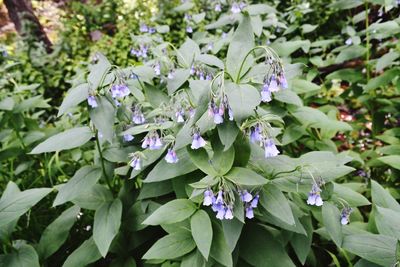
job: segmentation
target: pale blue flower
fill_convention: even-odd
[[[272,99],[271,94],[272,96],[271,90],[270,92],[269,86],[266,82],[263,86],[261,93],[261,98],[262,102],[270,102]]]
[[[130,164],[131,168],[132,166],[134,170],[141,170],[141,161],[140,157],[136,156],[134,156],[131,161]]]
[[[275,144],[273,140],[271,139],[266,139],[264,143],[265,154],[265,158],[274,157],[278,155],[280,153]]]
[[[253,197],[247,190],[244,190],[239,193],[242,201],[243,202],[247,203],[251,201]]]
[[[130,134],[125,134],[124,133],[123,138],[125,142],[129,142],[133,140],[134,138],[134,136]]]
[[[272,76],[269,83],[269,91],[271,92],[275,92],[279,91],[279,89],[277,81],[274,74],[273,76],[272,74]]]
[[[195,133],[193,136],[193,138],[191,146],[192,149],[198,149],[205,146],[206,144],[205,140],[203,139],[199,133]]]
[[[349,222],[349,218],[352,211],[352,208],[348,207],[344,208],[341,212],[341,224],[343,225],[347,225]]]
[[[310,205],[321,206],[323,205],[323,201],[320,194],[321,194],[322,191],[320,187],[315,183],[313,183],[312,188],[308,195],[307,204]]]
[[[232,207],[228,206],[227,208],[226,206],[225,214],[224,218],[228,220],[230,220],[234,218],[232,210]]]
[[[254,214],[253,209],[251,206],[248,206],[247,208],[246,206],[245,213],[246,218],[250,219],[254,218]]]
[[[148,32],[149,30],[148,26],[146,24],[142,23],[140,26],[139,31],[142,32]]]
[[[215,198],[213,193],[212,190],[209,189],[204,192],[204,196],[203,205],[208,206],[212,205],[215,201],[215,199],[213,198]]]
[[[93,108],[99,107],[98,106],[95,96],[91,95],[89,95],[87,99],[88,105],[92,107]]]
[[[173,164],[178,162],[179,160],[176,153],[173,149],[168,149],[167,155],[165,157],[166,162],[169,163]]]
[[[259,199],[259,195],[257,193],[252,200],[250,204],[250,205],[252,208],[256,208],[258,204]]]
[[[288,84],[285,76],[283,73],[281,73],[278,79],[279,79],[279,83],[280,85],[283,89],[287,89],[288,88]]]

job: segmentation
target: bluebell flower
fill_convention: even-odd
[[[171,70],[168,74],[167,78],[170,79],[174,79],[174,72],[172,71]]]
[[[148,32],[149,30],[148,26],[147,25],[143,23],[143,24],[140,25],[139,31],[142,32]]]
[[[184,115],[184,111],[182,108],[178,110],[178,112],[177,110],[175,114],[176,120],[179,123],[183,123],[185,121],[184,117],[185,113]]]
[[[214,123],[219,124],[223,123],[223,119],[222,115],[224,114],[224,111],[221,112],[221,106],[219,109],[215,104],[213,100],[212,100],[209,105],[208,113],[210,117],[212,116],[214,120]]]
[[[221,34],[222,39],[225,39],[227,37],[227,33],[226,32],[222,32],[222,36]]]
[[[261,129],[259,125],[255,126],[257,127],[251,128],[250,133],[250,140],[253,144],[254,143],[258,142],[262,140],[261,131]]]
[[[179,160],[176,153],[173,149],[168,149],[167,156],[166,154],[165,159],[167,163],[171,163],[173,164],[178,162]]]
[[[352,211],[352,208],[348,207],[344,208],[341,212],[341,224],[343,225],[347,225],[349,222],[349,218]]]
[[[271,94],[272,94],[269,88],[269,85],[266,83],[264,83],[261,93],[261,98],[262,102],[270,102],[272,99]]]
[[[212,75],[211,74],[207,74],[206,76],[206,80],[207,80],[211,81],[212,79]]]
[[[135,155],[136,156],[133,156],[131,161],[130,162],[130,166],[133,167],[134,170],[141,170],[141,161],[140,157]]]
[[[132,119],[135,124],[143,124],[145,122],[145,118],[139,107],[135,107],[135,108]]]
[[[196,72],[196,70],[193,64],[190,69],[190,75],[194,75]]]
[[[234,2],[231,7],[231,12],[234,14],[240,13],[241,11],[240,7],[238,3]]]
[[[250,202],[253,198],[253,196],[246,190],[241,191],[239,192],[241,199],[241,201],[246,203]]]
[[[266,139],[264,143],[265,154],[265,158],[271,157],[275,157],[276,156],[280,153],[275,144],[273,140],[271,139]]]
[[[196,112],[196,109],[193,109],[191,106],[189,109],[189,115],[191,119],[195,114]]]
[[[129,77],[130,79],[134,80],[138,79],[138,75],[134,73],[131,73]]]
[[[246,6],[246,3],[242,2],[239,3],[239,7],[242,11]]]
[[[278,79],[279,79],[279,83],[280,85],[283,89],[287,89],[288,87],[287,79],[286,78],[284,74],[282,73],[281,73]]]
[[[139,57],[141,55],[143,58],[147,58],[148,48],[149,47],[143,44],[141,44],[140,47],[140,53]]]
[[[193,33],[193,30],[191,26],[187,26],[186,28],[186,32],[189,33]]]
[[[189,21],[190,19],[191,21],[192,17],[190,14],[186,13],[184,15],[184,19]]]
[[[208,42],[207,49],[209,51],[211,51],[212,50],[214,46],[212,42],[210,42],[209,44]]]
[[[213,193],[212,190],[208,189],[204,192],[204,196],[203,205],[208,206],[212,205],[215,201],[215,198]]]
[[[247,206],[245,209],[245,214],[246,218],[250,219],[254,218],[254,214],[253,209],[251,206]]]
[[[232,208],[233,207],[230,206],[226,207],[224,218],[230,220],[234,218],[232,210]]]
[[[223,191],[221,190],[219,190],[217,195],[216,202],[215,200],[216,204],[222,204],[224,203],[223,198]]]
[[[229,105],[228,108],[228,112],[229,120],[232,121],[234,120],[233,111]]]
[[[259,199],[259,195],[257,193],[252,200],[250,204],[251,207],[253,208],[257,208]]]
[[[320,194],[321,194],[322,190],[321,189],[318,185],[318,184],[314,182],[312,186],[312,188],[308,195],[307,204],[310,205],[322,206],[323,205],[323,201]]]
[[[88,105],[92,107],[93,108],[99,107],[98,106],[95,96],[91,95],[89,95],[87,99]]]
[[[350,36],[345,42],[346,45],[350,46],[353,42],[352,43],[352,39]]]
[[[146,149],[150,144],[150,137],[148,136],[146,136],[143,140],[141,147],[144,149]]]
[[[125,134],[124,133],[123,138],[125,142],[129,142],[133,140],[134,138],[134,136],[130,134]]]
[[[221,12],[222,8],[221,9],[221,4],[219,3],[218,2],[215,6],[214,10],[217,12]]]
[[[196,132],[198,133],[194,133],[192,142],[191,147],[193,149],[198,149],[205,146],[206,144],[205,140],[201,137],[200,133]]]
[[[205,80],[204,74],[201,70],[199,73],[199,79],[201,80]]]
[[[150,34],[154,34],[156,31],[157,30],[153,27],[150,27],[148,30],[148,31]]]
[[[269,91],[271,92],[275,92],[279,91],[279,89],[277,81],[275,75],[272,75],[272,76],[269,83]]]
[[[159,63],[156,63],[153,68],[155,73],[157,76],[161,74],[161,67]]]
[[[157,150],[162,148],[163,144],[161,139],[159,138],[158,134],[154,134],[150,139],[149,149],[152,150]]]
[[[226,210],[224,205],[219,205],[218,208],[216,218],[222,220],[223,220],[225,216]]]
[[[111,93],[113,98],[122,98],[129,95],[130,93],[130,91],[128,87],[124,84],[114,84],[111,88]]]

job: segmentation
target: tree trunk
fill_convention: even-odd
[[[50,53],[52,50],[52,43],[48,38],[43,28],[38,19],[33,12],[32,5],[30,0],[4,0],[4,3],[7,8],[9,17],[14,24],[16,29],[20,35],[29,34],[33,37],[38,41],[43,43],[47,52]],[[27,21],[30,24],[29,28],[29,32],[23,32],[22,25],[23,21]]]

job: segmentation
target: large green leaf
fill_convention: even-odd
[[[384,208],[388,208],[400,212],[400,206],[399,204],[388,191],[387,191],[377,182],[373,180],[371,180],[371,186],[372,202],[376,205]]]
[[[122,208],[122,202],[118,199],[113,200],[115,201],[105,203],[97,209],[94,218],[93,237],[94,241],[98,248],[100,253],[104,257],[106,256],[112,241],[117,234],[119,230],[121,224]]]
[[[113,128],[115,116],[115,111],[113,105],[106,97],[102,96],[97,98],[98,103],[98,107],[94,108],[90,110],[90,117],[96,127],[105,139],[111,143],[114,135],[114,128]]]
[[[200,54],[200,50],[198,44],[189,38],[186,39],[186,40],[178,50],[177,53],[177,58],[178,62],[182,67],[189,68],[193,62],[193,61],[196,56]]]
[[[194,249],[196,246],[189,231],[177,231],[166,236],[160,239],[147,251],[143,257],[143,259],[172,259],[180,257],[188,253]]]
[[[104,80],[107,73],[110,70],[111,66],[110,62],[107,59],[104,55],[98,52],[96,54],[97,61],[96,64],[92,65],[89,66],[90,72],[87,79],[90,85],[90,88],[94,90],[101,86],[102,81]]]
[[[7,197],[2,197],[0,201],[0,228],[7,224],[17,219],[53,190],[49,188],[33,188],[35,189],[30,189],[20,192],[16,192],[13,194],[7,195]],[[8,184],[9,187],[13,185]]]
[[[254,39],[253,32],[251,24],[251,20],[248,15],[244,15],[242,20],[239,25],[234,34],[231,42],[229,46],[227,54],[226,67],[229,74],[235,79],[239,76],[240,67],[245,59],[246,54],[253,48],[254,44]],[[243,65],[248,66],[242,69],[240,75],[242,75],[246,72],[248,68],[249,63],[247,63],[251,61],[251,57],[249,56],[246,61]]]
[[[236,214],[237,210],[235,208],[237,207],[234,207],[235,214],[235,218],[231,220],[222,220],[222,222],[221,222],[224,235],[228,246],[231,252],[233,252],[236,247],[238,241],[241,234],[244,223],[240,221],[238,217]],[[244,213],[243,209],[241,213]],[[240,200],[237,202],[241,202]]]
[[[233,167],[230,172],[224,176],[233,182],[240,185],[257,186],[263,185],[268,183],[270,181],[265,178],[251,170],[246,168],[238,167]]]
[[[218,133],[221,143],[225,146],[224,150],[228,149],[232,146],[236,139],[239,133],[239,129],[235,123],[236,122],[230,121],[229,122],[225,122],[222,124],[217,125]]]
[[[295,220],[293,214],[288,201],[284,194],[280,191],[278,187],[270,183],[264,186],[264,191],[260,198],[260,204],[269,212],[276,217],[290,225],[295,225]]]
[[[23,244],[16,248],[12,253],[0,256],[0,266],[9,267],[39,267],[39,259],[34,248],[29,245]]]
[[[324,224],[329,235],[337,246],[341,247],[343,239],[342,228],[340,221],[340,212],[338,208],[333,204],[329,202],[325,202],[322,207],[322,216]]]
[[[343,248],[352,253],[364,258],[369,261],[385,266],[393,266],[396,261],[396,253],[397,239],[388,236],[371,234],[356,234],[345,236],[343,242]]]
[[[304,52],[308,52],[309,49],[311,44],[309,40],[295,40],[295,41],[275,42],[270,46],[275,50],[278,55],[283,57],[287,57],[294,52],[299,49],[302,48]]]
[[[224,266],[228,267],[232,267],[233,265],[233,261],[231,252],[229,247],[227,243],[220,225],[215,223],[213,225],[213,237],[211,249],[210,253],[211,257]]]
[[[89,127],[81,127],[69,129],[63,132],[50,137],[43,142],[36,146],[29,154],[37,154],[41,153],[48,152],[60,151],[74,148],[82,146],[86,143],[92,138],[93,134]]]
[[[110,190],[104,186],[99,184],[95,184],[95,185],[90,187],[86,189],[80,194],[76,197],[72,199],[72,202],[78,206],[84,209],[95,210],[105,203],[113,200],[113,198],[112,194]]]
[[[166,224],[170,224],[182,221],[191,216],[196,210],[196,206],[192,201],[185,199],[175,199],[165,204],[159,208],[146,219],[142,224],[153,225]]]
[[[208,258],[212,242],[213,232],[212,228],[211,221],[207,213],[203,210],[198,210],[191,218],[190,222],[192,235],[197,247],[206,260]]]
[[[191,172],[197,169],[197,168],[192,162],[185,147],[176,151],[179,162],[176,164],[172,164],[168,163],[164,160],[159,161],[157,164],[147,176],[144,182],[146,183],[157,182],[166,180],[174,178]]]
[[[91,263],[96,261],[101,258],[101,255],[92,237],[87,240],[80,245],[82,246],[80,246],[70,254],[64,263],[62,267],[70,267],[85,266]]]
[[[73,206],[66,210],[49,225],[45,229],[40,239],[37,249],[38,253],[42,259],[46,259],[57,251],[66,240],[68,238],[69,232],[71,228],[74,224],[81,209],[77,206]]]
[[[267,267],[271,266],[290,267],[295,266],[283,247],[271,234],[264,229],[257,225],[252,224],[246,227],[240,241],[240,249],[241,255],[245,261],[249,263],[253,266],[262,267],[264,266]]]
[[[250,116],[255,114],[254,111],[256,107],[260,104],[260,94],[257,89],[250,85],[246,84],[242,84],[238,85],[233,83],[227,82],[225,85],[226,89],[226,93],[228,97],[229,104],[232,109],[234,118],[238,123],[246,119]]]
[[[391,155],[387,156],[379,157],[378,160],[396,169],[400,170],[400,155]]]
[[[393,237],[394,237],[400,240],[400,213],[399,211],[395,211],[387,208],[377,207],[375,215],[375,222],[378,229],[379,233]]]
[[[168,79],[167,84],[168,94],[170,95],[172,94],[184,84],[190,76],[190,71],[187,69],[178,69],[174,71],[174,76],[172,79]]]
[[[74,175],[66,184],[62,185],[54,201],[53,206],[57,206],[62,204],[68,201],[70,201],[77,197],[82,193],[86,191],[91,187],[95,185],[100,178],[101,178],[102,174],[101,168],[97,167],[89,166],[84,166],[75,173]]]
[[[83,101],[86,100],[89,95],[89,84],[87,83],[83,83],[69,90],[60,107],[57,116],[61,116],[62,115],[70,108],[74,107]]]

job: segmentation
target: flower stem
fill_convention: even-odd
[[[96,130],[96,143],[100,158],[102,170],[104,176],[107,184],[111,192],[113,192],[113,189],[108,176],[106,172],[104,161],[100,144],[98,134],[98,130]]]

